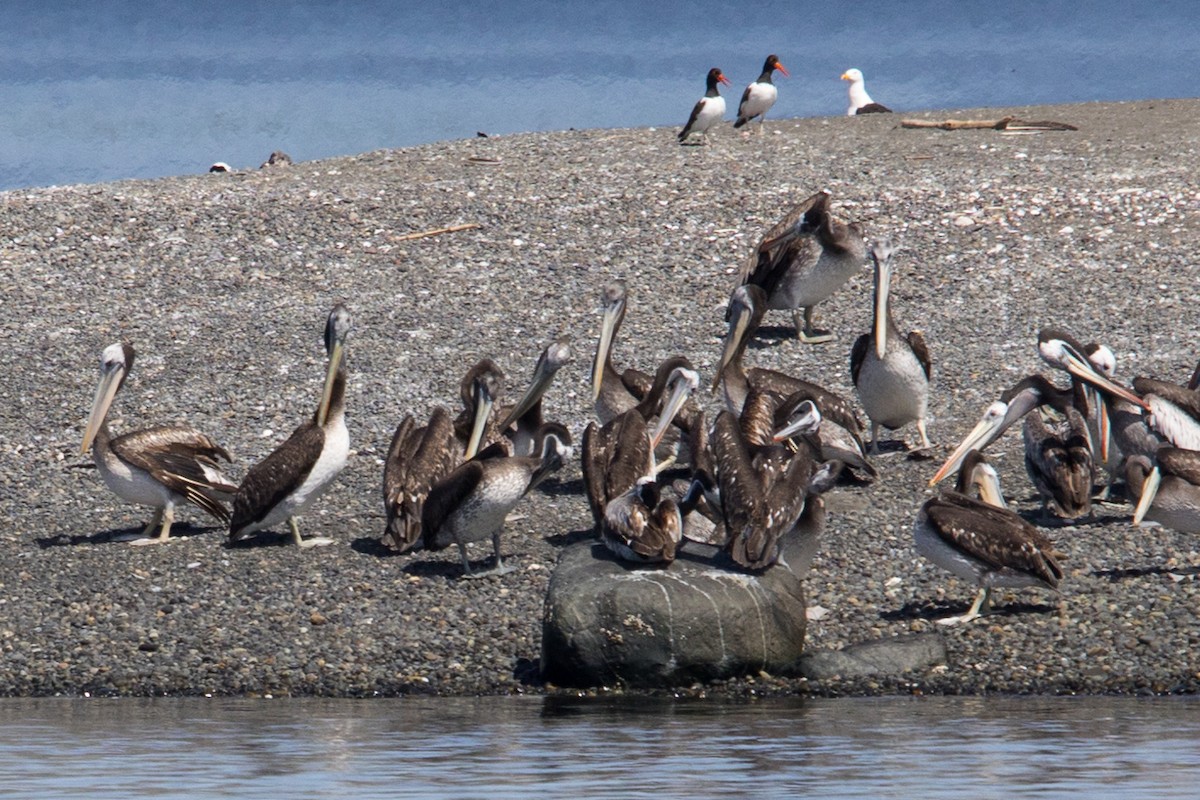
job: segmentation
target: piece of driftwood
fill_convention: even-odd
[[[933,128],[945,130],[978,129],[989,129],[1005,131],[1076,131],[1078,127],[1065,123],[1050,121],[1026,121],[1010,116],[995,120],[947,120],[941,121],[908,119],[902,120],[900,124],[902,128]]]
[[[405,234],[394,238],[394,242],[413,240],[424,238],[455,232],[477,229],[483,226],[479,223],[466,223],[441,228]]]

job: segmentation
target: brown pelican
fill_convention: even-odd
[[[395,431],[385,463],[383,482],[383,494],[387,526],[380,542],[393,550],[404,553],[420,540],[424,502],[434,484],[461,463],[462,449],[455,437],[453,423],[447,410],[439,405],[434,410],[425,426],[418,427],[412,415],[406,415]]]
[[[685,357],[677,356],[663,360],[656,372],[651,388],[635,406],[602,426],[590,422],[585,430],[582,445],[582,466],[585,489],[596,526],[600,525],[607,505],[635,485],[640,477],[657,474],[663,467],[656,463],[654,451],[677,415],[698,385],[699,378]]]
[[[618,333],[626,312],[627,304],[627,293],[624,283],[614,281],[605,286],[602,293],[603,307],[602,327],[593,364],[592,375],[593,400],[597,417],[603,425],[635,405],[648,391],[652,382],[652,376],[632,368],[619,373],[613,365],[612,354]]]
[[[224,505],[237,489],[221,474],[218,458],[230,461],[229,453],[206,435],[190,427],[174,426],[157,426],[113,437],[108,429],[107,415],[113,401],[132,367],[135,355],[132,346],[118,343],[105,348],[101,358],[101,378],[85,428],[81,450],[85,454],[91,447],[95,464],[108,489],[126,502],[153,507],[156,511],[141,535],[146,538],[162,523],[158,537],[133,540],[133,544],[154,544],[168,541],[176,504],[186,501],[196,505],[224,524],[230,517]]]
[[[915,420],[920,438],[920,451],[928,452],[931,447],[926,430],[926,421],[931,362],[923,336],[916,331],[903,335],[894,320],[889,305],[893,247],[885,241],[872,246],[871,253],[874,264],[874,323],[872,333],[860,335],[854,344],[851,356],[851,374],[864,408],[872,424],[871,453],[879,453],[880,426],[894,430]]]
[[[676,550],[681,542],[683,530],[683,518],[687,511],[681,507],[683,503],[662,495],[655,475],[645,475],[637,479],[633,487],[614,498],[607,504],[600,525],[600,538],[607,548],[623,560],[639,563],[670,564],[675,558]]]
[[[1133,382],[1134,391],[1142,397],[1148,407],[1150,415],[1149,423],[1152,429],[1176,447],[1189,450],[1200,450],[1200,390],[1170,382],[1143,377],[1136,377]]]
[[[743,267],[739,275],[739,285],[752,284],[762,288],[768,298],[764,309],[791,310],[798,338],[807,344],[831,341],[835,336],[829,331],[819,331],[812,326],[815,307],[844,285],[865,263],[866,253],[859,226],[836,221],[829,211],[830,193],[822,191],[803,201],[778,223],[765,233],[755,252]]]
[[[1025,469],[1043,501],[1043,515],[1050,513],[1065,519],[1075,519],[1090,515],[1094,460],[1090,436],[1081,408],[1087,408],[1083,393],[1075,386],[1060,390],[1041,374],[1032,374],[1001,394],[1000,399],[990,404],[975,427],[962,441],[930,481],[933,486],[960,465],[969,452],[983,450],[1018,420],[1024,420]]]
[[[765,311],[765,294],[759,286],[743,285],[734,290],[729,307],[729,327],[712,386],[713,390],[722,389],[725,407],[739,416],[743,414],[747,398],[752,392],[771,393],[787,400],[776,408],[786,417],[798,403],[808,399],[816,405],[823,419],[818,436],[823,446],[822,461],[837,459],[874,476],[875,471],[866,458],[861,438],[862,425],[849,402],[837,394],[818,385],[777,371],[761,368],[744,369],[742,362],[745,350]]]
[[[847,114],[851,116],[875,113],[891,113],[891,109],[881,104],[874,102],[866,90],[864,77],[861,71],[853,67],[842,74],[839,79],[851,82],[848,91],[850,103]]]
[[[569,453],[569,435],[563,427],[555,423],[544,423],[538,435],[539,454],[535,456],[506,456],[502,447],[488,447],[475,458],[464,462],[432,486],[423,504],[421,545],[426,549],[437,552],[453,544],[458,547],[466,578],[511,572],[513,567],[503,565],[500,549],[500,538],[507,516],[522,498],[547,477],[560,469]],[[491,538],[495,559],[493,568],[483,572],[472,572],[465,545]]]
[[[349,438],[345,420],[344,396],[347,374],[344,361],[345,343],[351,327],[349,311],[340,302],[330,312],[325,326],[324,339],[329,361],[320,403],[312,418],[299,426],[286,441],[248,471],[237,491],[229,531],[230,541],[236,542],[255,532],[268,529],[286,520],[290,528],[293,543],[303,548],[329,544],[334,540],[323,537],[302,539],[296,519],[325,491],[344,467],[349,454]]]
[[[1126,462],[1126,478],[1131,491],[1138,500],[1133,519],[1134,525],[1140,525],[1145,519],[1175,530],[1191,534],[1200,533],[1200,451],[1164,446],[1158,450],[1154,461],[1141,454],[1131,456]]]
[[[761,132],[765,123],[765,114],[774,104],[777,98],[777,90],[772,81],[773,72],[777,69],[785,76],[790,75],[776,55],[772,54],[766,58],[760,76],[746,87],[739,104],[737,118],[734,123],[734,128],[740,128],[750,122],[757,116],[760,120],[759,132]]]
[[[499,435],[499,428],[491,411],[503,390],[505,375],[491,359],[483,358],[470,368],[460,383],[460,393],[463,409],[454,422],[455,434],[464,450],[464,459],[468,460],[474,457],[480,449],[495,440]]]
[[[720,497],[720,506],[728,538],[726,548],[735,563],[748,570],[761,570],[774,564],[779,556],[783,539],[794,527],[804,511],[809,485],[815,471],[815,464],[803,448],[794,454],[776,443],[803,430],[811,430],[820,424],[820,412],[809,402],[803,421],[798,421],[786,432],[772,437],[771,443],[758,443],[747,440],[739,421],[728,409],[719,413],[714,423],[711,440]]]
[[[573,360],[569,335],[563,335],[547,346],[538,359],[529,388],[517,403],[507,410],[497,428],[513,443],[513,455],[534,455],[536,445],[534,438],[543,421],[542,410],[542,399],[558,370]]]
[[[1035,527],[1005,507],[995,472],[975,450],[963,459],[956,490],[942,493],[923,503],[914,524],[913,533],[917,551],[924,557],[963,580],[976,584],[981,589],[966,616],[937,620],[947,625],[970,621],[989,611],[991,590],[995,587],[1017,588],[1037,585],[1055,590],[1063,574],[1055,559],[1063,557],[1054,550],[1053,544]],[[967,495],[973,486],[979,490],[982,500],[977,500]]]
[[[708,143],[708,131],[723,118],[726,108],[725,100],[719,93],[718,84],[731,84],[719,68],[713,67],[707,73],[705,95],[696,103],[686,124],[678,136],[679,144],[684,144],[692,133],[702,134],[704,143]]]

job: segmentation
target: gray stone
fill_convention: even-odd
[[[720,562],[682,552],[668,568],[636,565],[616,560],[602,544],[583,541],[564,550],[548,587],[543,620],[542,674],[548,682],[566,686],[626,685],[632,687],[675,686],[762,672],[781,675],[796,674],[803,649],[806,621],[802,576],[780,563],[758,575],[722,568]]]
[[[946,661],[946,650],[942,637],[935,633],[902,635],[859,643],[840,650],[816,651],[806,653],[801,659],[800,668],[803,675],[811,680],[840,679],[886,675],[898,675],[909,672],[924,670]]]

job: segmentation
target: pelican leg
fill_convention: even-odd
[[[880,442],[880,433],[881,427],[879,423],[872,422],[871,444],[869,451],[870,455],[879,456],[880,452],[879,446]]]
[[[909,449],[908,458],[912,460],[924,460],[932,458],[932,445],[927,434],[925,418],[917,419],[916,425],[920,436],[920,446]]]
[[[138,546],[161,544],[167,542],[173,522],[173,503],[169,503],[163,507],[157,509],[154,517],[151,522],[143,532],[143,537],[131,540],[130,545]],[[150,530],[161,521],[161,527],[158,536],[150,536]]]
[[[143,530],[141,535],[144,537],[150,537],[155,528],[159,528],[163,518],[165,507],[155,508],[155,512],[152,518]]]
[[[990,609],[990,588],[986,587],[980,589],[973,604],[966,614],[958,617],[948,617],[943,619],[937,620],[938,624],[948,626],[971,622],[977,618],[988,613]]]
[[[814,328],[813,321],[815,306],[807,306],[802,309],[793,309],[793,319],[798,339],[802,342],[808,344],[816,344],[828,342],[834,340],[835,336],[832,331]]]
[[[300,532],[296,516],[292,516],[288,518],[288,522],[292,537],[292,543],[302,549],[309,549],[315,547],[333,544],[333,539],[326,537],[315,537],[308,539],[303,539]]]
[[[515,567],[503,564],[500,547],[500,531],[496,531],[492,536],[494,551],[494,566],[487,570],[476,572],[471,572],[466,556],[466,550],[465,545],[459,545],[462,556],[465,573],[463,577],[471,579],[495,575],[503,575],[514,571]]]

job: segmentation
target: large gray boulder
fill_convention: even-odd
[[[632,687],[677,686],[761,672],[781,675],[798,674],[806,627],[806,607],[802,576],[782,562],[757,575],[736,571],[721,554],[714,558],[682,551],[668,568],[618,561],[601,543],[581,542],[565,549],[552,575],[543,616],[542,675],[549,683],[577,687],[621,684]],[[795,558],[798,567],[807,572],[807,561]]]

